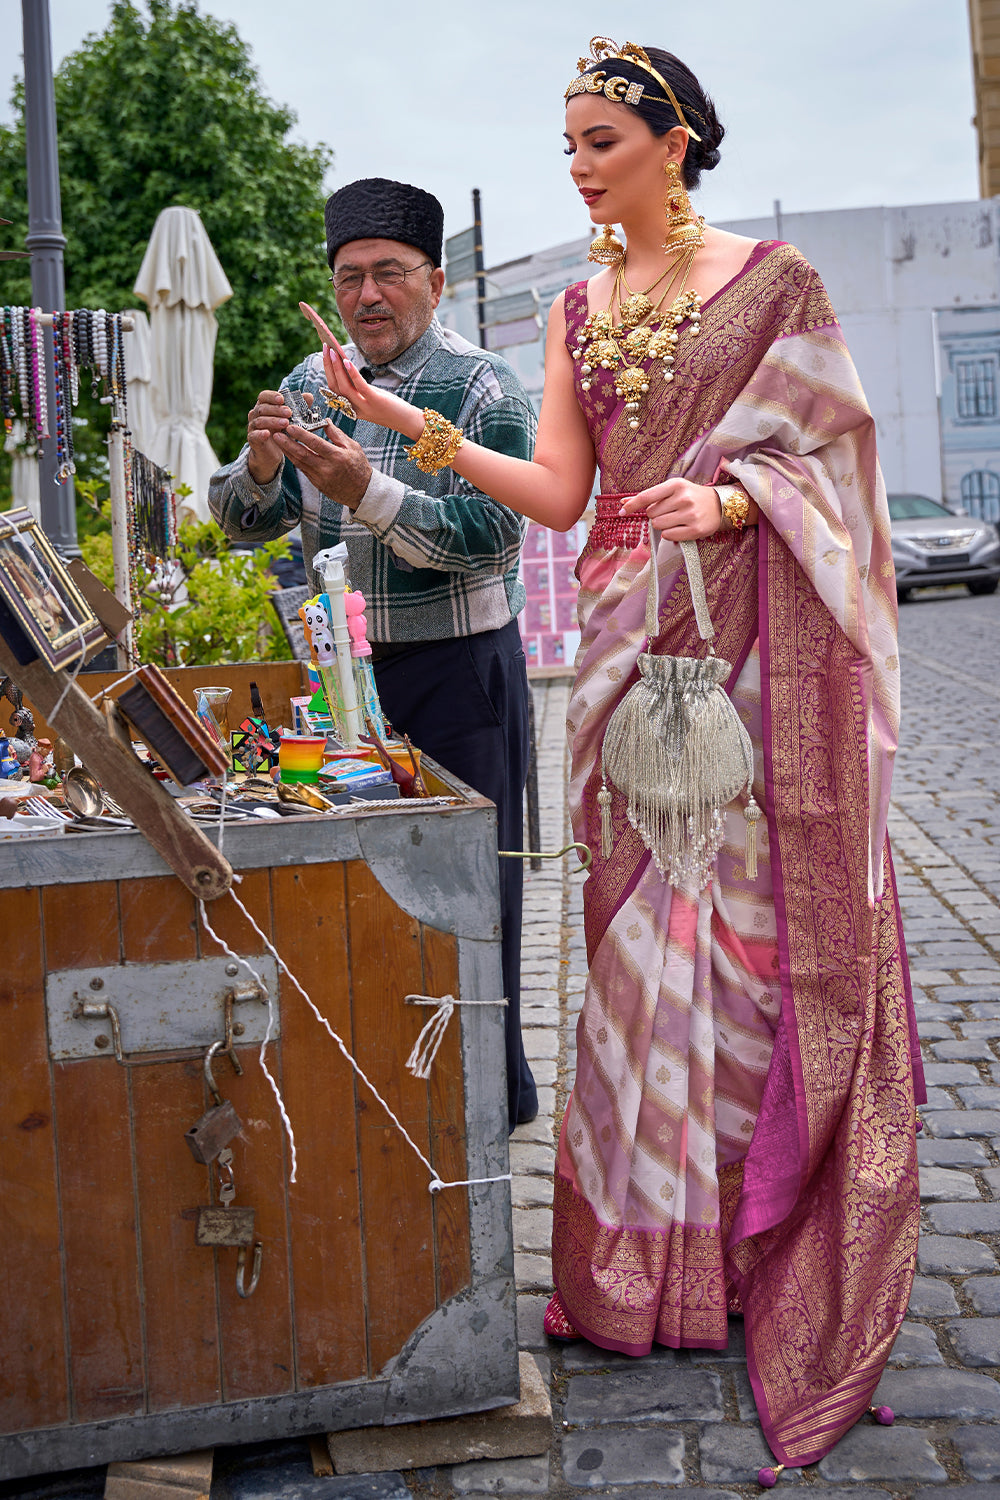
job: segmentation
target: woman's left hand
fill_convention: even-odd
[[[717,491],[711,486],[701,485],[676,477],[638,493],[623,502],[620,513],[625,516],[646,515],[652,526],[668,540],[677,541],[690,540],[712,535],[721,529],[723,522],[721,504]]]

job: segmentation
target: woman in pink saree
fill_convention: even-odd
[[[672,55],[597,38],[567,93],[566,133],[574,180],[589,206],[609,268],[558,298],[549,320],[545,394],[533,464],[445,440],[446,460],[480,489],[541,523],[565,530],[584,512],[599,467],[596,519],[579,563],[581,644],[568,719],[574,835],[594,851],[584,899],[590,976],[578,1027],[578,1072],[562,1126],[556,1170],[550,1331],[640,1357],[654,1345],[725,1349],[729,1314],[744,1316],[749,1370],[765,1436],[781,1465],[817,1462],[868,1408],[910,1298],[919,1223],[914,1106],[924,1095],[886,824],[899,701],[895,590],[887,510],[871,414],[819,275],[792,246],[694,228],[685,193],[718,159],[722,128],[695,77]],[[754,747],[753,797],[763,812],[751,857],[744,794],[720,811],[719,848],[705,875],[665,878],[623,794],[610,783],[610,839],[601,840],[602,746],[610,718],[636,680],[638,655],[705,656],[679,542],[697,540],[717,655],[731,666],[725,686]],[[425,416],[366,383],[331,345],[326,362],[331,386],[365,418],[420,440]],[[642,324],[661,341],[628,343],[630,296],[660,297],[668,296]],[[659,574],[660,618],[648,646],[644,621],[652,535]],[[612,224],[623,224],[628,249],[616,256]]]

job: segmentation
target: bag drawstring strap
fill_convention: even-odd
[[[692,539],[683,541],[679,544],[687,574],[696,622],[701,638],[710,642],[714,639],[716,632],[710,615],[697,541]],[[650,522],[648,532],[650,551],[650,569],[647,593],[646,622],[647,646],[655,640],[659,632],[659,588],[658,539]]]

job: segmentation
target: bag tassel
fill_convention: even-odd
[[[611,857],[613,846],[613,835],[611,810],[612,796],[602,776],[602,786],[597,795],[597,801],[600,809],[601,831],[601,847],[602,857],[606,860]]]
[[[745,812],[746,826],[746,834],[745,859],[747,880],[756,880],[758,873],[757,840],[756,833],[757,824],[762,815],[761,810],[751,791]]]

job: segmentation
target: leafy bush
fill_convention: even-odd
[[[316,347],[315,335],[297,308],[300,298],[318,307],[336,332],[339,328],[325,256],[324,179],[333,157],[326,144],[307,145],[290,138],[296,122],[295,111],[267,97],[250,50],[233,24],[198,11],[196,0],[113,0],[107,25],[65,58],[54,75],[68,307],[119,310],[135,305],[134,282],[158,213],[175,203],[197,210],[235,294],[217,310],[218,332],[208,436],[222,463],[234,458],[245,441],[247,412],[261,389],[276,389],[282,376]],[[13,79],[11,123],[0,123],[0,216],[10,220],[0,244],[21,249],[28,224],[23,79]],[[75,434],[81,475],[105,477],[107,410],[91,399],[89,379],[82,382]],[[30,302],[29,263],[10,262],[4,269],[4,302]],[[0,485],[9,473],[9,460],[0,451]]]
[[[277,584],[269,569],[273,559],[290,556],[289,542],[281,537],[247,553],[235,551],[221,529],[212,522],[185,521],[180,528],[176,557],[183,572],[139,564],[137,579],[142,611],[135,636],[139,660],[164,666],[203,665],[227,662],[283,660],[290,654],[285,635],[269,598]],[[99,506],[106,525],[80,539],[84,562],[110,589],[115,585],[108,501]],[[185,589],[187,598],[176,602]]]

